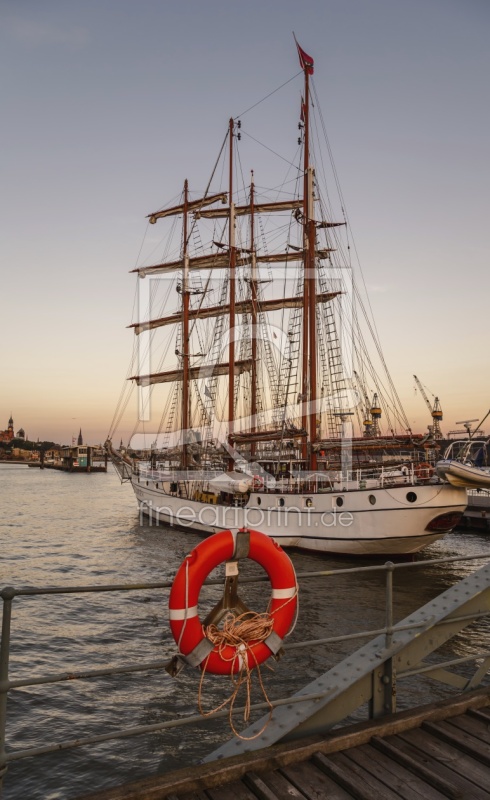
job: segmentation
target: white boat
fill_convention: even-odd
[[[474,439],[471,437],[466,440],[452,442],[445,451],[444,458],[436,463],[436,471],[439,476],[454,486],[470,489],[483,488],[490,488],[490,468],[487,464],[488,458],[489,440],[485,438]]]
[[[312,162],[314,132],[322,131],[323,117],[313,126],[312,115],[320,110],[317,94],[313,105],[313,60],[298,46],[303,78],[299,118],[298,167],[292,173],[291,158],[285,157],[287,173],[281,183],[273,177],[270,191],[256,185],[253,173],[249,185],[236,186],[244,165],[236,156],[243,136],[254,142],[257,134],[232,118],[205,196],[193,197],[186,180],[180,201],[149,215],[149,222],[169,226],[162,261],[138,266],[140,315],[133,324],[139,365],[130,372],[132,385],[138,387],[139,418],[150,435],[134,434],[124,456],[111,445],[121,415],[116,414],[106,445],[123,480],[131,481],[141,512],[152,519],[209,534],[232,527],[253,527],[269,534],[282,545],[340,554],[400,554],[416,552],[454,528],[466,506],[466,491],[433,474],[430,437],[413,434],[385,366],[380,346],[352,273],[347,217],[336,218]],[[170,240],[178,217],[183,221],[174,250]],[[369,331],[377,361],[366,358]],[[151,427],[149,398],[159,421]],[[158,350],[156,335],[164,335]]]
[[[490,487],[490,471],[473,465],[464,463],[454,460],[442,460],[436,463],[436,472],[443,480],[447,480],[450,484],[457,487],[474,488],[486,488]]]

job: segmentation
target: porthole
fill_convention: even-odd
[[[149,484],[147,480],[146,482],[146,486],[150,485]]]
[[[257,499],[257,505],[259,505],[260,507],[261,503],[261,499],[259,496]]]
[[[343,498],[341,497],[337,497],[336,500],[336,505],[339,507],[343,506],[344,502]]]
[[[278,506],[280,507],[284,507],[285,503],[284,497],[283,499],[282,497],[278,499]]]
[[[416,493],[411,491],[407,493],[406,498],[408,502],[413,503],[417,500],[417,497]]]
[[[370,504],[375,505],[376,503],[376,497],[372,494],[368,497]]]
[[[305,501],[305,507],[309,508],[312,507],[313,503],[312,499],[311,498],[307,498]]]

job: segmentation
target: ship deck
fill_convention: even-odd
[[[452,699],[401,712],[382,719],[349,726],[323,736],[315,736],[176,771],[84,796],[83,800],[209,800],[282,800],[287,797],[302,800],[345,800],[352,797],[361,800],[394,800],[402,797],[408,800],[437,800],[444,798],[490,798],[490,691],[488,687]]]

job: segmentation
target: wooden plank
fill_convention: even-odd
[[[438,723],[424,723],[422,728],[435,736],[452,745],[468,755],[484,764],[485,766],[490,767],[490,749],[485,743],[464,731],[460,731],[445,720]]]
[[[344,755],[355,763],[405,800],[446,800],[446,796],[406,769],[386,755],[378,751],[369,745],[364,745],[344,752]]]
[[[281,798],[274,792],[267,785],[255,772],[246,772],[242,779],[243,783],[250,789],[258,800],[281,800]]]
[[[378,737],[372,737],[370,744],[380,751],[399,763],[411,772],[423,779],[425,783],[433,787],[451,800],[459,800],[462,796],[462,791],[454,787],[453,783],[445,780],[435,772],[424,765],[420,759],[416,759],[395,745],[393,741],[389,742]]]
[[[288,798],[288,800],[311,800],[312,796],[300,790],[284,775],[279,771],[273,771],[264,774],[261,776],[264,782],[273,792],[275,792],[278,798]]]
[[[319,798],[328,798],[328,800],[352,800],[352,795],[342,788],[333,780],[310,762],[302,762],[286,768],[281,771],[285,776],[296,788],[305,793],[308,800],[319,800]]]
[[[450,719],[450,725],[453,726],[490,745],[490,717],[487,717],[485,721],[473,718],[465,714]]]
[[[323,771],[357,800],[399,800],[399,796],[385,785],[368,773],[343,753],[335,753],[328,757],[321,753],[317,753],[312,758],[313,763]]]
[[[485,707],[477,709],[472,708],[467,710],[466,714],[479,719],[488,723],[490,722],[490,707]]]
[[[165,800],[209,800],[208,795],[203,792],[194,792],[190,793],[186,793],[178,796],[174,794],[169,795],[165,796]]]
[[[414,746],[416,750],[414,757],[421,757],[425,763],[430,762],[430,768],[442,774],[446,779],[451,781],[463,791],[463,797],[481,800],[490,798],[490,794],[486,789],[489,784],[489,771],[477,761],[446,743],[442,742],[423,730],[418,729],[405,732],[400,735],[400,739]]]
[[[240,781],[234,781],[222,786],[206,790],[205,796],[209,798],[209,800],[257,800],[256,795],[251,791]]]

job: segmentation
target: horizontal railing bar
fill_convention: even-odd
[[[333,637],[329,637],[324,639],[308,640],[297,643],[291,643],[282,645],[283,650],[299,649],[303,647],[335,643],[385,634],[389,632],[393,634],[398,632],[426,626],[432,618],[407,625],[399,626],[395,625],[389,628],[384,627],[382,628],[365,631]]]
[[[42,747],[10,752],[6,756],[6,763],[34,756],[112,740],[147,734],[168,729],[206,722],[210,718],[199,715],[193,715],[184,719],[170,721],[142,726],[137,726],[108,734],[102,734],[71,741],[46,745]],[[276,700],[269,703],[264,702],[251,705],[250,710],[260,710],[308,701],[323,699],[337,690],[337,686],[326,692],[300,695],[295,697]],[[418,669],[401,672],[396,675],[400,679],[446,667],[490,657],[490,653],[482,653],[425,666]],[[229,710],[223,710],[213,715],[213,719],[229,717]],[[245,706],[235,709],[238,713],[245,710]]]
[[[5,591],[9,591],[9,596],[24,596],[75,593],[119,591],[131,591],[145,589],[171,588],[173,580],[159,582],[135,584],[118,584],[65,587],[53,587],[44,589],[33,587],[18,589],[11,587],[4,587],[0,592],[0,597],[3,597]],[[380,565],[376,565],[301,573],[296,574],[298,579],[306,579],[318,577],[329,577],[339,575],[414,568],[423,566],[461,561],[471,561],[485,558],[490,559],[490,551],[478,555],[449,557],[404,563],[398,563],[386,562]],[[240,581],[246,583],[264,582],[269,580],[267,576],[261,577],[240,577]],[[217,579],[204,581],[205,585],[221,585],[223,580]]]
[[[30,679],[21,679],[4,682],[0,682],[0,694],[15,689],[39,685],[43,685],[75,680],[82,680],[97,677],[101,677],[119,674],[126,674],[165,668],[172,657],[171,652],[162,660],[135,665],[116,667],[107,667],[95,670],[75,671],[57,673]],[[389,633],[393,634],[426,626],[431,622],[431,618],[406,625],[394,625],[389,630],[385,627],[332,637],[282,644],[285,651],[302,649],[306,647],[313,647],[372,637]],[[475,614],[454,617],[434,623],[435,628],[442,625],[471,620],[476,620],[488,616],[489,612],[485,611]]]
[[[332,576],[345,574],[375,572],[379,571],[407,569],[435,564],[450,563],[460,561],[465,561],[483,559],[490,559],[490,550],[479,555],[443,557],[435,559],[429,559],[417,561],[395,563],[389,561],[379,565],[373,565],[361,567],[344,568],[303,573],[297,575],[298,578],[309,578],[327,576]]]
[[[82,746],[134,736],[148,734],[162,730],[207,722],[210,718],[200,715],[193,715],[184,719],[167,721],[162,723],[155,723],[151,725],[137,726],[108,734],[101,734],[67,742],[55,743],[41,747],[8,752],[5,759],[6,763],[34,756]],[[263,710],[271,707],[275,708],[280,706],[322,699],[336,691],[338,687],[334,687],[327,692],[308,694],[266,702],[251,704],[250,710]],[[422,673],[490,657],[490,652],[450,660],[412,670],[398,673],[397,678],[402,679]],[[223,710],[213,714],[213,719],[221,719],[229,716],[229,710]],[[237,713],[244,711],[245,707],[236,708]]]
[[[157,732],[161,730],[195,724],[209,723],[210,717],[205,717],[199,714],[190,716],[184,719],[129,728],[108,734],[102,734],[81,739],[47,745],[40,747],[17,751],[11,751],[6,754],[5,763],[8,763],[30,757],[91,744]],[[310,694],[272,701],[253,704],[249,707],[250,711],[256,711],[273,708],[285,705],[294,704],[316,700],[321,700],[338,690],[337,685],[326,692]],[[223,710],[213,714],[212,719],[229,718],[229,710]],[[244,712],[247,708],[244,706],[235,708],[236,713]]]
[[[480,659],[484,660],[490,657],[490,652],[485,652],[487,653],[474,654],[470,656],[461,657],[456,659],[448,660],[443,662],[439,662],[429,665],[400,672],[397,672],[397,679],[401,679],[433,671],[438,669],[474,661]]]
[[[7,691],[13,689],[24,687],[57,683],[67,681],[121,674],[158,669],[164,669],[171,657],[170,654],[164,661],[162,660],[135,665],[116,667],[107,667],[95,670],[91,670],[68,672],[62,672],[30,679],[31,680],[23,679],[8,681]],[[0,684],[0,693],[5,690],[1,682]]]

